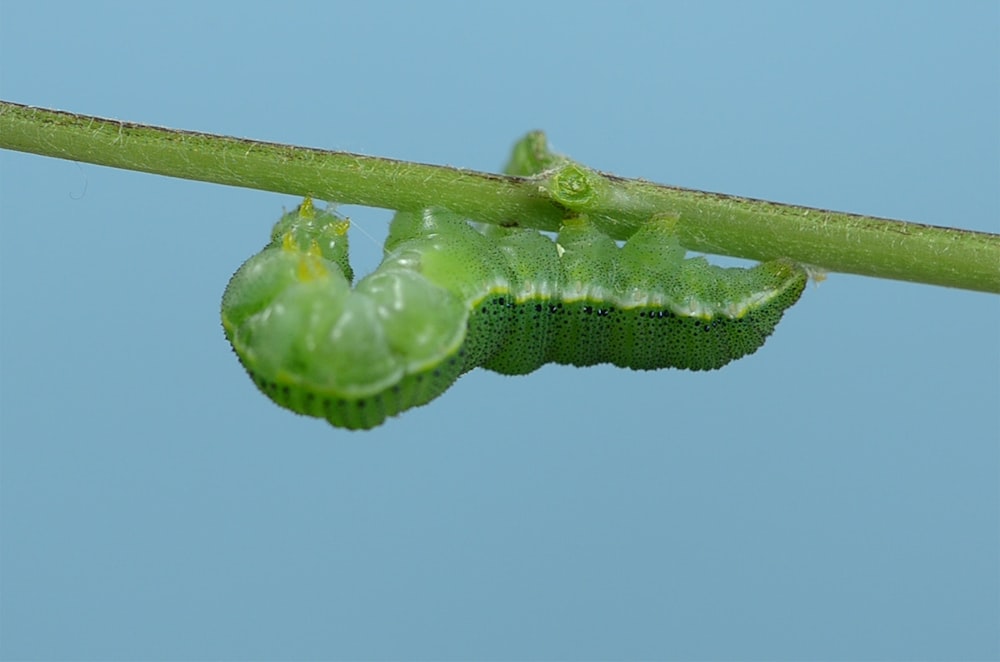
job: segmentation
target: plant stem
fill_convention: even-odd
[[[789,258],[820,269],[1000,293],[1000,235],[911,223],[763,201],[626,179],[589,170],[567,159],[539,157],[548,170],[529,177],[498,175],[454,168],[155,127],[38,108],[0,101],[0,147],[26,152],[163,175],[306,196],[334,202],[406,210],[435,206],[448,208],[479,221],[556,230],[568,213],[586,213],[597,219],[611,236],[627,239],[638,226],[659,214],[676,218],[682,244],[689,249],[754,259]]]

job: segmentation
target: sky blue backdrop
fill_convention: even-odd
[[[368,433],[349,433],[277,408],[255,390],[225,343],[218,317],[219,298],[231,273],[264,243],[272,223],[296,198],[1,152],[0,252],[2,257],[0,651],[5,659],[660,658],[986,659],[999,656],[1000,303],[996,296],[839,275],[809,289],[761,352],[714,374],[550,367],[520,379],[476,371],[435,402]],[[13,2],[0,4],[0,96],[14,101],[162,125],[489,170],[500,168],[513,141],[529,129],[544,128],[556,147],[601,170],[697,188],[944,225],[1000,232],[1000,20],[997,3],[347,3],[91,3]],[[351,207],[354,221],[380,243],[389,213]],[[374,267],[379,245],[355,232],[356,263]]]

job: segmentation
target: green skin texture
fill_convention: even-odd
[[[528,374],[548,362],[583,366],[605,363],[636,369],[678,368],[710,371],[757,350],[804,289],[808,276],[800,266],[778,259],[748,269],[712,267],[704,258],[685,259],[669,219],[649,224],[621,247],[582,217],[567,220],[556,241],[532,229],[478,228],[448,211],[400,212],[393,219],[382,265],[352,288],[345,223],[330,212],[317,210],[308,202],[282,217],[272,233],[272,242],[235,272],[222,299],[222,322],[227,337],[258,388],[278,404],[298,413],[323,418],[339,428],[368,429],[411,407],[423,405],[442,393],[463,373],[479,366],[504,374]]]

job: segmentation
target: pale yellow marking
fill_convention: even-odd
[[[350,218],[344,218],[343,220],[335,222],[330,223],[327,227],[331,228],[333,232],[340,236],[346,235],[351,224]]]
[[[306,197],[299,206],[298,211],[299,216],[309,219],[315,218],[315,209],[311,197]]]
[[[307,255],[300,259],[297,266],[296,276],[300,282],[307,282],[324,279],[329,277],[329,272],[320,258],[311,255]]]

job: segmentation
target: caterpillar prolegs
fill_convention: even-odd
[[[803,291],[808,276],[800,266],[779,259],[748,268],[720,268],[699,257],[686,259],[668,218],[648,223],[620,247],[584,217],[567,219],[555,240],[535,230],[475,226],[449,211],[399,212],[392,221],[382,264],[352,288],[345,221],[329,211],[316,210],[308,199],[299,208],[284,215],[275,227],[269,244],[234,273],[222,300],[222,321],[227,338],[257,386],[275,402],[298,413],[324,418],[336,426],[366,430],[409,408],[424,404],[441,394],[462,374],[478,366],[504,374],[528,374],[548,362],[584,366],[602,363],[643,370],[671,367],[710,371],[757,350]]]

